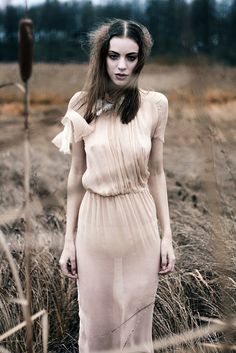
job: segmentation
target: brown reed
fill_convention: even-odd
[[[19,57],[20,71],[21,77],[23,82],[27,82],[29,79],[31,75],[32,71],[33,49],[33,24],[32,20],[28,18],[25,18],[20,20],[19,25]]]

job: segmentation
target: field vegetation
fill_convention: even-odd
[[[159,289],[156,296],[153,331],[153,340],[166,339],[170,336],[201,327],[205,330],[200,336],[192,339],[184,335],[183,343],[171,345],[163,343],[161,352],[218,352],[218,342],[235,343],[235,331],[225,334],[223,329],[208,333],[209,320],[218,319],[222,323],[235,312],[236,268],[235,210],[236,136],[236,69],[215,65],[175,65],[169,66],[153,63],[146,66],[140,80],[140,87],[165,93],[169,102],[169,115],[164,144],[164,165],[166,174],[173,239],[177,257],[175,273],[160,278]],[[70,157],[59,153],[50,140],[61,130],[60,120],[65,112],[68,101],[74,92],[81,90],[88,65],[35,64],[30,82],[30,148],[31,166],[30,189],[32,232],[32,265],[31,269],[32,303],[32,314],[45,309],[49,316],[49,352],[54,353],[76,352],[79,325],[76,283],[61,274],[58,261],[63,245],[66,215],[66,185],[70,164]],[[24,234],[25,230],[24,197],[24,175],[23,144],[24,136],[22,95],[13,85],[0,90],[0,227],[15,262],[23,288],[25,284],[24,259]],[[3,248],[0,252],[0,335],[24,320],[21,305],[13,299],[17,297],[16,284]],[[2,341],[2,352],[25,353],[25,327]],[[0,64],[0,84],[20,81],[17,64]],[[42,321],[35,320],[33,330],[36,353],[42,352]]]

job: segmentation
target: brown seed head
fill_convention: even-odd
[[[25,82],[30,78],[32,70],[33,48],[33,24],[32,20],[28,19],[21,19],[19,23],[19,58],[20,72],[22,80]]]

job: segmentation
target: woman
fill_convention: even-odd
[[[131,352],[153,352],[152,331],[152,319],[156,292],[160,274],[164,275],[173,271],[175,259],[172,241],[165,174],[163,168],[163,151],[164,135],[168,114],[168,101],[165,95],[159,92],[147,92],[138,88],[138,78],[152,46],[151,36],[145,27],[132,21],[114,20],[104,24],[92,33],[90,38],[91,54],[87,81],[83,91],[75,93],[69,103],[67,112],[61,121],[65,128],[52,141],[63,153],[72,154],[71,166],[68,178],[67,217],[66,231],[64,248],[60,260],[62,272],[67,276],[77,280],[80,318],[79,343],[80,353],[88,353],[116,349]],[[161,237],[158,228],[158,221],[160,221]]]

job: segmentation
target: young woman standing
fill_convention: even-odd
[[[67,222],[64,248],[60,260],[61,269],[66,276],[77,279],[78,291],[80,324],[79,337],[79,353],[88,353],[113,350],[152,353],[152,320],[156,291],[158,287],[159,275],[169,273],[174,270],[175,259],[169,215],[166,181],[163,165],[163,153],[164,135],[168,117],[168,100],[162,92],[144,91],[138,87],[138,78],[152,47],[152,39],[147,29],[142,25],[132,21],[114,20],[103,24],[90,35],[91,52],[88,75],[84,90],[74,94],[69,103],[67,112],[61,121],[65,128],[52,141],[61,151],[72,155],[70,172],[68,177]],[[158,220],[161,228],[161,235],[158,228]]]

